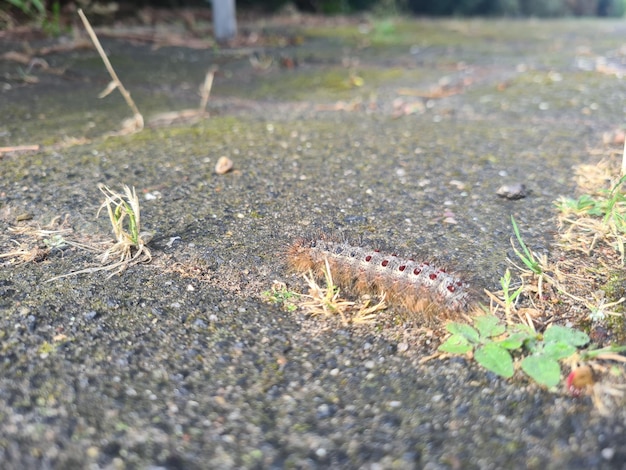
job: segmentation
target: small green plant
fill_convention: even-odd
[[[45,2],[42,0],[6,0],[11,4],[19,9],[25,14],[32,17],[38,16],[43,16],[45,13]]]
[[[438,349],[449,354],[463,355],[473,351],[474,359],[485,368],[505,378],[511,378],[515,371],[514,353],[521,357],[520,366],[525,373],[539,384],[549,387],[554,387],[559,383],[561,376],[559,361],[575,354],[578,348],[589,342],[589,337],[582,331],[555,325],[549,326],[543,335],[538,334],[526,325],[517,324],[505,326],[495,315],[485,315],[474,318],[474,327],[461,323],[451,322],[445,328],[452,334]]]
[[[130,264],[143,261],[151,261],[151,254],[146,245],[151,237],[150,234],[140,232],[140,205],[135,189],[131,190],[128,186],[124,186],[124,194],[114,192],[104,185],[100,183],[99,188],[106,198],[98,211],[97,216],[103,208],[107,210],[114,234],[117,242],[100,256],[103,264],[108,262],[110,258],[117,257],[118,261],[109,267],[113,269],[119,266],[121,271]]]
[[[55,0],[50,7],[50,13],[49,17],[45,17],[42,23],[42,28],[45,33],[52,36],[59,36],[61,33],[61,9],[59,0]]]
[[[265,291],[261,294],[268,302],[279,305],[282,305],[287,311],[292,312],[296,310],[297,306],[295,302],[300,298],[300,294],[288,290],[285,284],[275,281],[271,290]]]
[[[518,250],[514,245],[513,248],[515,252],[518,257],[529,270],[533,273],[540,276],[543,272],[541,265],[532,252],[528,249],[523,240],[516,222],[513,216],[511,216],[511,220],[515,236],[519,244],[522,249],[523,253]]]
[[[151,253],[147,246],[152,237],[152,233],[140,231],[141,225],[139,200],[135,190],[125,186],[123,195],[114,191],[99,183],[98,188],[106,196],[97,213],[98,217],[102,209],[106,208],[115,238],[115,242],[104,250],[101,243],[97,246],[72,243],[72,245],[86,250],[99,252],[100,263],[106,266],[94,267],[85,269],[54,277],[45,281],[48,282],[73,275],[103,271],[114,271],[109,277],[122,272],[131,265],[150,262],[152,258]],[[61,240],[54,240],[47,243],[61,243]]]
[[[572,228],[593,235],[593,238],[589,245],[588,252],[592,250],[598,239],[605,239],[614,241],[615,249],[619,252],[622,263],[624,263],[625,252],[626,220],[626,195],[622,190],[623,184],[626,180],[626,176],[622,176],[609,190],[599,190],[596,197],[586,194],[581,196],[577,199],[567,198],[560,198],[556,204],[561,213],[561,221],[570,224]],[[573,218],[568,218],[573,215]]]
[[[558,279],[549,263],[546,254],[539,256],[530,250],[523,240],[516,222],[512,215],[511,220],[516,240],[522,251],[516,248],[512,239],[511,242],[515,253],[527,269],[525,269],[513,263],[522,273],[521,276],[523,280],[526,277],[535,278],[537,287],[536,292],[539,298],[543,298],[543,288],[544,282],[550,285],[563,294],[571,297],[570,294],[563,290]]]
[[[500,278],[500,282],[502,289],[504,304],[506,322],[510,324],[512,322],[511,317],[512,313],[515,309],[516,302],[519,296],[522,292],[524,288],[523,285],[516,289],[515,291],[511,292],[511,274],[508,268],[507,268],[503,277]]]
[[[597,217],[602,217],[604,223],[614,223],[616,229],[622,232],[626,232],[626,220],[624,212],[626,208],[626,195],[621,190],[621,186],[626,180],[626,176],[624,176],[609,190],[600,190],[598,199],[586,194],[581,196],[577,199],[567,198],[563,198],[557,201],[557,207],[564,212],[573,212],[579,215],[585,215]]]
[[[520,365],[523,371],[537,382],[548,387],[555,387],[559,382],[561,369],[558,361],[565,359],[575,354],[578,348],[586,345],[589,341],[589,337],[582,331],[557,325],[551,325],[544,333],[540,340],[537,338],[531,340],[525,345],[531,354],[523,358]]]

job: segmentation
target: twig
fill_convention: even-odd
[[[201,100],[199,110],[201,113],[205,113],[212,87],[214,76],[217,70],[217,66],[212,66],[207,72],[204,82],[201,89]]]
[[[143,117],[132,99],[130,94],[125,88],[119,79],[97,37],[88,20],[81,9],[78,9],[78,13],[107,70],[112,78],[112,81],[107,88],[101,93],[100,97],[102,98],[106,96],[116,88],[118,88],[128,105],[130,107],[134,114],[133,118],[135,122],[135,126],[134,131],[139,131],[143,129],[144,125]]]
[[[40,147],[37,143],[33,145],[23,145],[4,147],[0,147],[0,155],[1,157],[3,153],[16,152],[37,151],[41,148]]]
[[[626,176],[626,139],[624,139],[624,146],[622,160],[621,171],[621,175],[622,177]]]

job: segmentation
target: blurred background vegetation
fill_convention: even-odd
[[[345,14],[369,11],[378,14],[385,15],[409,13],[418,16],[464,16],[534,17],[545,18],[581,16],[610,17],[623,17],[626,11],[626,0],[236,0],[237,9],[249,12],[272,13],[286,10],[325,14]],[[66,12],[72,12],[81,7],[87,12],[94,11],[118,12],[122,15],[132,14],[134,10],[147,7],[175,9],[190,8],[210,8],[210,0],[38,0],[0,0],[0,26],[35,20],[42,24],[54,24]]]

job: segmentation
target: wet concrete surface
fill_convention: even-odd
[[[109,234],[106,218],[94,219],[102,198],[96,184],[135,186],[141,196],[143,225],[154,233],[151,264],[134,266],[119,276],[98,273],[43,282],[57,275],[94,265],[94,255],[73,249],[52,253],[45,261],[17,265],[6,262],[0,271],[2,352],[0,458],[10,468],[626,468],[625,409],[603,418],[587,398],[574,399],[561,391],[546,391],[520,377],[506,381],[460,358],[419,362],[436,347],[426,331],[411,323],[348,328],[265,303],[262,295],[276,279],[301,292],[305,283],[286,269],[284,251],[296,237],[331,231],[366,244],[439,261],[466,274],[479,298],[483,288],[496,289],[510,253],[510,216],[514,214],[530,247],[549,254],[555,231],[553,200],[573,193],[572,165],[593,160],[589,150],[600,145],[602,132],[623,122],[624,89],[621,74],[623,21],[416,21],[408,22],[352,22],[310,26],[284,25],[273,32],[288,45],[221,49],[152,48],[127,41],[102,39],[114,67],[146,115],[196,106],[198,86],[210,65],[219,64],[209,108],[212,117],[199,123],[150,129],[131,136],[102,138],[130,114],[119,96],[96,99],[109,80],[94,50],[84,49],[56,54],[45,59],[62,74],[33,69],[39,83],[24,83],[14,62],[0,62],[3,80],[0,146],[44,143],[40,152],[4,154],[1,158],[0,206],[2,251],[9,249],[16,214],[28,213],[42,225],[66,213],[75,232],[93,236]],[[501,184],[523,182],[530,194],[522,200],[506,200],[495,195]],[[213,168],[221,155],[234,160],[234,172],[217,176]],[[21,41],[5,41],[2,52],[20,47]],[[296,59],[297,67],[280,67],[286,58]],[[408,351],[397,350],[400,342],[410,342]],[[71,138],[89,138],[71,146]]]

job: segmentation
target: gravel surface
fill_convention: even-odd
[[[103,41],[139,106],[158,111],[194,107],[196,87],[209,63],[220,63],[210,106],[212,117],[199,123],[147,130],[133,136],[104,138],[128,112],[116,96],[100,102],[93,98],[108,81],[93,51],[80,50],[53,55],[47,61],[70,70],[61,76],[39,71],[39,83],[26,84],[12,77],[17,65],[5,60],[0,146],[46,143],[38,153],[8,153],[0,157],[0,247],[4,253],[29,240],[8,228],[48,222],[67,213],[74,232],[90,242],[109,233],[105,217],[93,218],[102,200],[96,184],[135,186],[141,198],[143,225],[155,235],[149,245],[154,260],[109,278],[105,271],[44,282],[56,276],[94,265],[94,255],[71,247],[51,252],[45,259],[19,265],[0,258],[0,458],[2,469],[113,469],[350,468],[375,469],[626,468],[626,406],[602,417],[589,397],[572,398],[564,390],[546,391],[519,375],[505,381],[463,358],[423,360],[438,346],[437,337],[411,319],[399,324],[390,313],[374,327],[348,327],[265,302],[263,295],[275,279],[304,292],[305,281],[287,271],[283,254],[294,238],[324,232],[344,234],[363,243],[439,260],[466,274],[480,301],[483,288],[496,289],[510,253],[511,214],[535,251],[549,253],[555,229],[552,202],[560,195],[572,194],[571,166],[591,159],[589,148],[600,144],[602,132],[623,121],[624,84],[614,75],[581,68],[602,56],[619,65],[625,23],[613,22],[463,21],[398,23],[390,38],[375,23],[369,35],[358,32],[358,23],[282,27],[277,34],[303,39],[291,46],[214,50],[138,46],[119,40]],[[504,184],[525,184],[526,198],[511,201],[495,194]],[[256,70],[250,58],[255,51],[275,58],[269,70]],[[220,176],[214,173],[219,157],[232,159],[234,169]],[[296,69],[278,67],[281,54],[298,58]],[[67,139],[87,136],[91,140],[70,146]],[[18,39],[2,44],[2,52],[18,46]],[[33,220],[16,223],[19,214],[28,214]]]

